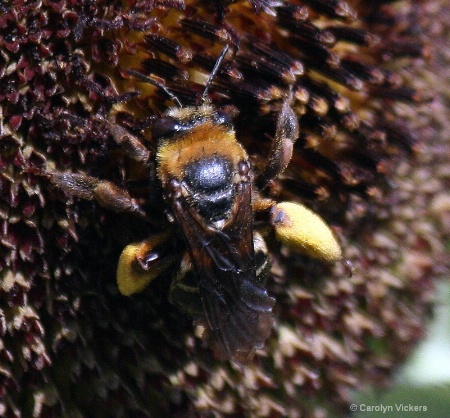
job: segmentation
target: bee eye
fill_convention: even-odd
[[[180,124],[178,120],[172,117],[163,117],[156,120],[153,126],[153,135],[156,140],[161,138],[170,136],[180,131]]]

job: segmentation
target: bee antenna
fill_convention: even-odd
[[[207,94],[210,87],[213,81],[213,80],[217,73],[229,49],[230,45],[228,43],[223,50],[221,54],[217,60],[210,74],[206,84],[205,87],[204,91],[201,97],[203,103],[207,100]]]
[[[141,81],[148,83],[160,88],[169,97],[178,107],[182,108],[182,104],[178,97],[174,94],[163,84],[137,71],[133,70],[127,70],[127,73],[134,76]]]

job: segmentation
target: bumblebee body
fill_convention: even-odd
[[[171,109],[165,118],[161,119],[155,129],[161,137],[156,138],[159,142],[157,156],[158,176],[166,190],[172,178],[181,182],[182,194],[187,197],[189,203],[193,204],[204,218],[216,221],[225,221],[231,210],[235,194],[234,185],[237,180],[237,175],[239,162],[246,161],[248,158],[244,149],[236,140],[235,133],[231,124],[221,115],[217,114],[209,104],[198,108],[176,109]],[[163,124],[172,135],[169,136],[159,127]],[[170,129],[174,125],[178,130]]]
[[[170,109],[154,122],[152,139],[157,143],[156,156],[137,138],[120,125],[104,119],[105,125],[127,156],[146,168],[156,165],[158,179],[173,227],[164,232],[149,236],[146,240],[128,245],[121,254],[118,265],[117,278],[119,290],[126,296],[142,291],[149,283],[170,268],[174,270],[169,298],[173,304],[195,317],[205,317],[213,342],[225,356],[237,362],[244,362],[250,358],[256,349],[262,348],[271,331],[273,321],[272,310],[274,302],[264,287],[270,271],[268,251],[263,238],[254,228],[255,212],[268,212],[259,217],[269,221],[278,239],[292,250],[330,262],[341,258],[341,250],[331,230],[322,219],[299,204],[286,202],[280,203],[262,198],[260,190],[285,170],[292,156],[293,145],[299,134],[298,117],[290,106],[293,99],[291,91],[284,100],[278,117],[275,135],[266,163],[255,177],[251,160],[238,140],[230,117],[210,104],[205,97],[213,76],[226,53],[227,47],[217,62],[204,93],[202,105],[183,108],[177,98],[163,86],[158,84],[179,106]],[[118,188],[115,184],[80,173],[49,172],[45,173],[54,185],[77,197],[96,200],[100,205],[118,212],[128,212],[146,221],[148,216],[144,207],[125,191]],[[154,82],[140,73],[129,71],[143,81]],[[171,249],[181,247],[181,260]]]
[[[173,109],[155,125],[155,137],[159,144],[156,158],[159,178],[163,187],[164,195],[177,225],[181,227],[188,251],[171,288],[171,301],[193,315],[205,315],[213,337],[229,358],[236,358],[238,351],[247,355],[262,347],[272,328],[272,308],[274,301],[263,287],[267,270],[267,250],[259,243],[255,253],[255,240],[259,240],[253,230],[253,218],[252,199],[253,179],[247,154],[238,142],[232,125],[224,115],[219,113],[209,104],[197,108]]]

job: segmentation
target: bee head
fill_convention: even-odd
[[[231,127],[232,117],[229,113],[223,110],[213,108],[210,104],[204,104],[198,107],[174,108],[169,109],[164,116],[156,120],[153,126],[153,138],[157,141],[164,139],[175,138],[180,134],[186,134],[194,128],[209,122],[215,125],[225,125]]]
[[[208,98],[208,91],[229,49],[229,45],[226,45],[210,74],[201,97],[200,96],[198,106],[183,108],[182,104],[178,97],[174,94],[163,84],[158,81],[133,70],[127,72],[140,80],[154,85],[158,87],[167,94],[167,95],[176,105],[176,107],[170,108],[164,116],[156,120],[153,127],[153,137],[157,140],[175,137],[179,134],[186,133],[199,125],[209,122],[216,124],[231,124],[231,116],[227,112],[214,109],[210,104]]]

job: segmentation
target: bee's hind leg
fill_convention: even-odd
[[[276,239],[293,251],[299,253],[328,262],[334,262],[342,258],[342,252],[340,246],[330,226],[317,214],[300,203],[288,202],[282,202],[278,203],[270,199],[260,199],[253,202],[255,219],[260,226],[267,225],[274,231]]]
[[[125,247],[119,259],[117,271],[117,281],[119,290],[123,295],[128,296],[140,292],[145,289],[149,283],[160,276],[174,264],[178,263],[182,253],[182,251],[173,238],[173,231],[169,229],[166,231],[152,235],[144,241],[131,243]]]
[[[278,203],[269,199],[261,199],[254,202],[255,219],[260,219],[262,223],[269,224],[273,229],[278,240],[293,251],[301,253],[329,262],[338,261],[341,257],[341,249],[331,229],[323,219],[312,211],[299,203],[287,202]],[[264,189],[268,184],[286,169],[292,157],[294,145],[299,135],[299,127],[298,118],[291,106],[293,99],[292,89],[283,102],[277,122],[275,135],[267,158],[267,162],[256,179],[256,183],[260,190]]]

